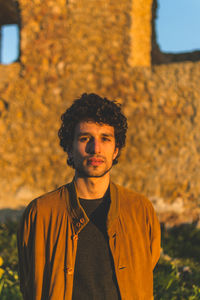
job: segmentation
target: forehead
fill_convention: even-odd
[[[104,134],[109,135],[114,137],[114,127],[107,124],[102,124],[91,121],[83,121],[79,123],[78,123],[76,127],[75,128],[75,136],[80,134],[83,133],[83,134],[86,133],[93,135],[96,134],[100,134],[98,135]]]

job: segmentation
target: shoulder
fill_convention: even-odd
[[[149,211],[151,211],[153,210],[153,206],[150,200],[144,195],[134,191],[128,188],[121,186],[117,184],[113,183],[119,197],[120,202],[120,206],[122,209],[122,207],[126,208],[131,209],[131,207],[139,209],[145,209]]]
[[[49,205],[53,205],[53,206],[58,204],[62,200],[65,195],[66,191],[66,185],[64,185],[54,190],[44,194],[33,200],[32,202],[36,202],[38,207],[38,205],[40,206],[45,205],[46,207],[47,203]]]
[[[39,213],[39,215],[45,215],[51,213],[51,211],[55,211],[64,210],[62,209],[66,207],[65,201],[66,195],[66,189],[67,189],[66,185],[63,185],[55,190],[51,191],[40,196],[31,201],[25,209],[23,216],[26,218],[29,217],[32,219]]]
[[[121,216],[123,216],[127,219],[128,217],[136,220],[142,224],[144,223],[149,224],[155,228],[159,231],[159,227],[160,227],[158,219],[156,213],[150,200],[145,196],[132,190],[116,184],[114,184],[116,190],[119,198],[119,203]]]

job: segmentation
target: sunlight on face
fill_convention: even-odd
[[[76,173],[84,177],[101,177],[108,173],[112,167],[113,161],[116,157],[118,153],[118,149],[115,145],[115,141],[114,128],[109,125],[96,123],[92,121],[83,121],[78,124],[75,129],[74,139],[73,144],[72,155],[74,162]]]

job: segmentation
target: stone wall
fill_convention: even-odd
[[[0,65],[0,166],[1,170],[0,191],[0,208],[18,208],[25,205],[33,198],[69,181],[74,173],[66,164],[66,155],[59,146],[57,134],[60,124],[60,116],[73,100],[84,92],[94,92],[112,99],[118,98],[128,118],[129,124],[128,140],[119,164],[113,168],[112,175],[114,180],[149,196],[163,220],[169,220],[172,216],[180,221],[180,214],[190,221],[198,218],[200,199],[200,187],[198,183],[200,179],[200,126],[198,122],[200,111],[200,89],[199,84],[200,62],[191,62],[151,65],[152,31],[151,16],[151,0],[146,7],[143,0],[137,1],[97,0],[81,0],[33,1],[19,0],[19,7],[21,14],[21,50],[20,61],[7,66]],[[144,27],[138,32],[139,24]]]

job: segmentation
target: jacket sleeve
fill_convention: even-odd
[[[157,216],[153,207],[151,203],[150,202],[149,217],[149,222],[150,228],[149,226],[150,243],[152,258],[152,263],[153,269],[154,269],[158,261],[160,256],[161,242],[161,235],[160,224],[158,220]]]
[[[19,264],[19,268],[20,288],[23,295],[24,300],[33,300],[37,299],[36,292],[37,294],[38,288],[37,283],[36,276],[38,272],[36,269],[38,264],[43,265],[39,260],[37,264],[34,263],[37,259],[38,254],[36,253],[40,250],[40,246],[37,240],[38,232],[40,229],[40,239],[41,241],[42,228],[41,224],[38,222],[37,217],[36,201],[34,199],[29,205],[26,209],[22,217],[20,225],[18,231],[18,250]],[[43,276],[43,272],[41,268],[40,272],[40,276]],[[39,254],[42,260],[42,255],[41,251]]]

